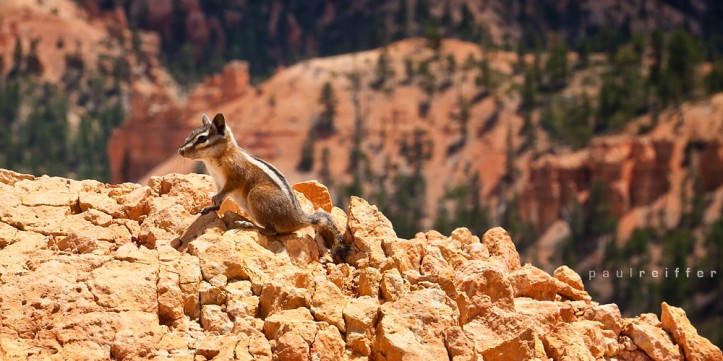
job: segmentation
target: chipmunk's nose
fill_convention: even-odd
[[[179,148],[178,151],[179,154],[183,156],[185,152],[184,148]]]

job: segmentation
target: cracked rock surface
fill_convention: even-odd
[[[600,305],[591,299],[574,270],[563,266],[550,275],[531,264],[521,265],[514,244],[505,230],[495,227],[479,237],[462,228],[447,236],[431,230],[412,239],[399,239],[385,216],[361,198],[351,198],[348,210],[331,208],[331,198],[323,185],[313,182],[296,185],[297,197],[308,212],[318,208],[330,211],[352,248],[344,264],[333,264],[323,241],[309,228],[272,239],[252,229],[233,228],[241,210],[228,200],[217,214],[197,215],[215,190],[210,177],[203,175],[174,175],[152,178],[147,186],[135,184],[107,185],[95,181],[29,176],[0,169],[0,360],[381,360],[723,360],[720,350],[696,332],[682,309],[664,304],[661,317],[647,313],[631,319],[623,318],[615,304]]]

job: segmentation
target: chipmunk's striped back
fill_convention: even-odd
[[[281,172],[275,167],[269,163],[265,161],[258,158],[252,156],[246,152],[242,150],[244,154],[252,164],[256,166],[260,169],[278,186],[280,190],[284,192],[289,198],[297,209],[302,209],[293,191],[288,182]]]

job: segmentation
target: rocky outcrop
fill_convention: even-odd
[[[597,182],[602,186],[613,213],[617,218],[634,208],[648,206],[671,190],[670,180],[671,162],[675,145],[673,141],[661,140],[639,139],[625,141],[601,141],[579,152],[560,156],[549,155],[531,164],[530,178],[522,194],[523,203],[522,210],[525,217],[541,229],[545,229],[565,214],[570,212],[575,204],[582,204],[589,194],[593,182]]]
[[[351,246],[348,263],[332,264],[327,250],[310,227],[275,239],[264,236],[252,229],[234,229],[235,213],[196,215],[214,191],[210,177],[203,175],[171,175],[151,178],[147,186],[132,184],[109,185],[96,182],[24,175],[0,169],[0,357],[4,360],[44,359],[333,360],[542,360],[651,359],[722,360],[721,351],[699,335],[680,309],[663,304],[662,322],[649,313],[633,319],[622,318],[616,304],[600,305],[590,299],[574,271],[562,266],[552,276],[529,264],[521,265],[512,241],[502,228],[491,229],[480,239],[462,227],[447,237],[431,230],[408,240],[398,238],[386,217],[361,198],[352,198],[348,211],[332,208],[335,219],[346,231],[345,239]],[[304,209],[329,208],[331,200],[322,184],[308,183],[295,186]]]

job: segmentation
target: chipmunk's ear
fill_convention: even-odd
[[[204,126],[209,126],[211,123],[207,115],[205,113],[203,114],[202,115],[202,121]]]
[[[225,128],[226,124],[225,119],[222,113],[218,113],[213,119],[213,125],[218,133],[223,135],[225,131]]]

